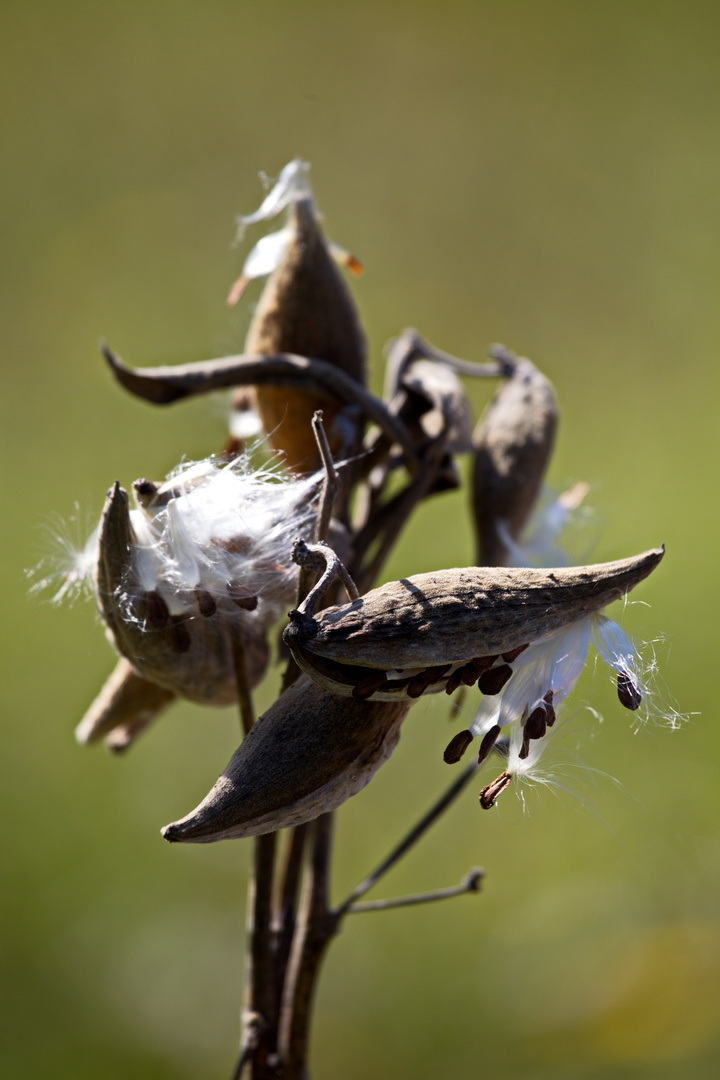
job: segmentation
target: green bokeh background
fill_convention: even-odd
[[[182,456],[204,456],[224,439],[224,401],[198,400],[161,411],[124,396],[110,380],[96,350],[102,335],[133,365],[181,362],[240,351],[257,287],[230,313],[223,300],[246,252],[231,247],[235,215],[259,204],[258,170],[274,174],[294,155],[307,158],[329,234],[361,256],[367,272],[353,287],[368,333],[378,389],[383,343],[407,324],[458,356],[480,360],[495,339],[532,357],[556,383],[563,423],[550,479],[556,485],[587,478],[599,524],[595,558],[615,558],[666,542],[668,555],[625,618],[636,635],[655,639],[670,694],[690,719],[677,734],[652,726],[635,735],[603,672],[583,679],[565,750],[598,771],[572,769],[563,779],[584,801],[556,789],[528,798],[529,814],[511,793],[493,813],[480,813],[473,788],[383,886],[386,895],[452,884],[474,863],[488,871],[482,896],[350,919],[324,970],[314,1031],[314,1080],[385,1078],[711,1078],[720,1060],[720,851],[717,718],[713,691],[718,639],[717,503],[720,239],[720,14],[714,2],[524,0],[329,2],[3,0],[0,69],[4,163],[0,176],[2,214],[3,546],[2,934],[1,1072],[7,1077],[154,1078],[224,1077],[230,1073],[238,1031],[247,843],[170,848],[158,828],[196,805],[236,747],[235,713],[179,706],[123,760],[75,746],[72,729],[114,662],[90,604],[59,610],[28,596],[25,573],[47,546],[42,527],[52,513],[93,521],[110,481],[162,475]],[[338,817],[337,898],[375,863],[450,779],[439,757],[450,732],[442,701],[414,708],[394,759]],[[387,569],[388,576],[469,562],[473,548],[464,496],[440,497],[419,514]],[[587,700],[606,716],[601,726],[580,705]],[[478,411],[489,388],[472,386]]]

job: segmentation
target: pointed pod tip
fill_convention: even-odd
[[[114,352],[107,341],[102,337],[99,341],[99,346],[102,354],[106,361],[113,370],[116,370],[122,367],[122,363],[119,357]]]
[[[118,507],[126,507],[129,503],[127,493],[121,485],[119,480],[115,480],[106,493],[106,499],[109,510]]]
[[[661,544],[659,547],[649,550],[639,557],[642,561],[646,561],[651,567],[653,569],[657,566],[664,556],[665,552],[665,545]]]
[[[78,745],[83,746],[89,745],[96,740],[93,737],[93,732],[89,725],[83,720],[78,724],[74,730],[74,737]]]

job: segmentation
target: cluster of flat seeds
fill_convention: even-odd
[[[389,671],[364,669],[343,664],[333,664],[333,674],[343,674],[347,682],[353,685],[352,697],[358,700],[367,700],[377,693],[401,691],[406,698],[417,699],[427,692],[443,692],[453,694],[461,685],[469,687],[476,685],[484,696],[498,695],[513,674],[511,664],[528,646],[524,645],[506,653],[478,657],[460,663],[430,666],[419,670]],[[353,675],[358,679],[353,683]],[[315,654],[312,659],[317,663]]]

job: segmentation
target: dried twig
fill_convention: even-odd
[[[500,346],[491,346],[489,352],[493,362],[483,364],[464,361],[432,346],[422,338],[418,332],[412,328],[408,328],[391,343],[387,351],[387,365],[388,375],[393,382],[392,393],[399,387],[404,372],[410,364],[419,359],[429,359],[452,368],[456,372],[470,377],[491,378],[506,376],[511,373],[514,354]]]
[[[305,894],[294,938],[286,977],[281,1010],[278,1047],[284,1080],[304,1080],[313,995],[320,967],[327,945],[337,931],[338,920],[328,906],[328,886],[332,831],[332,815],[328,814],[316,819],[313,828],[313,849],[307,877]]]
[[[370,505],[369,511],[371,515],[357,536],[352,571],[352,575],[362,594],[376,578],[409,517],[422,499],[427,495],[435,480],[438,468],[446,452],[446,441],[443,433],[432,445],[423,460],[423,468],[403,490],[381,507]],[[365,554],[379,536],[380,541],[376,551],[364,566],[360,564]]]
[[[478,761],[473,761],[402,840],[379,865],[376,869],[355,888],[341,905],[335,909],[335,914],[338,918],[342,916],[384,876],[422,837],[432,825],[461,793],[480,767]]]
[[[178,366],[138,369],[128,368],[106,343],[101,343],[102,352],[116,379],[126,390],[156,405],[165,405],[191,396],[240,385],[267,385],[296,387],[303,390],[314,389],[328,394],[345,404],[358,404],[368,418],[382,429],[391,440],[403,448],[411,470],[418,467],[413,440],[401,420],[389,412],[385,404],[339,368],[326,361],[288,354],[258,357],[242,355]]]
[[[345,910],[347,914],[359,913],[411,906],[450,898],[467,893],[480,891],[480,883],[485,874],[481,868],[472,868],[465,876],[460,884],[456,886],[403,897],[353,904]]]
[[[324,480],[318,507],[314,539],[316,543],[327,542],[330,521],[332,514],[334,501],[338,488],[338,478],[330,448],[322,421],[323,415],[322,410],[317,410],[313,416],[312,425],[313,432],[322,460],[324,471]]]
[[[285,851],[278,905],[273,921],[274,941],[274,956],[276,1000],[276,1012],[279,1017],[283,984],[289,958],[292,940],[296,924],[297,899],[308,828],[307,823],[290,829]]]

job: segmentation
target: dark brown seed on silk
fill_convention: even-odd
[[[478,684],[481,693],[487,696],[492,696],[500,692],[512,675],[512,668],[506,664],[498,667],[491,668],[483,672],[480,677]]]
[[[208,618],[215,614],[217,607],[216,603],[212,595],[205,589],[198,585],[194,592],[195,598],[201,615]]]
[[[524,726],[525,735],[528,739],[533,740],[542,738],[545,734],[547,725],[547,714],[544,706],[538,706],[529,716]]]
[[[469,729],[457,733],[451,740],[444,752],[443,759],[446,763],[451,764],[457,763],[462,757],[473,740],[473,734]]]
[[[145,601],[148,621],[153,628],[158,629],[163,629],[168,623],[170,616],[169,610],[167,604],[159,592],[153,590],[145,593]]]
[[[627,672],[621,672],[617,678],[617,687],[618,697],[622,705],[629,710],[634,711],[638,709],[642,701],[642,697],[638,687]]]

